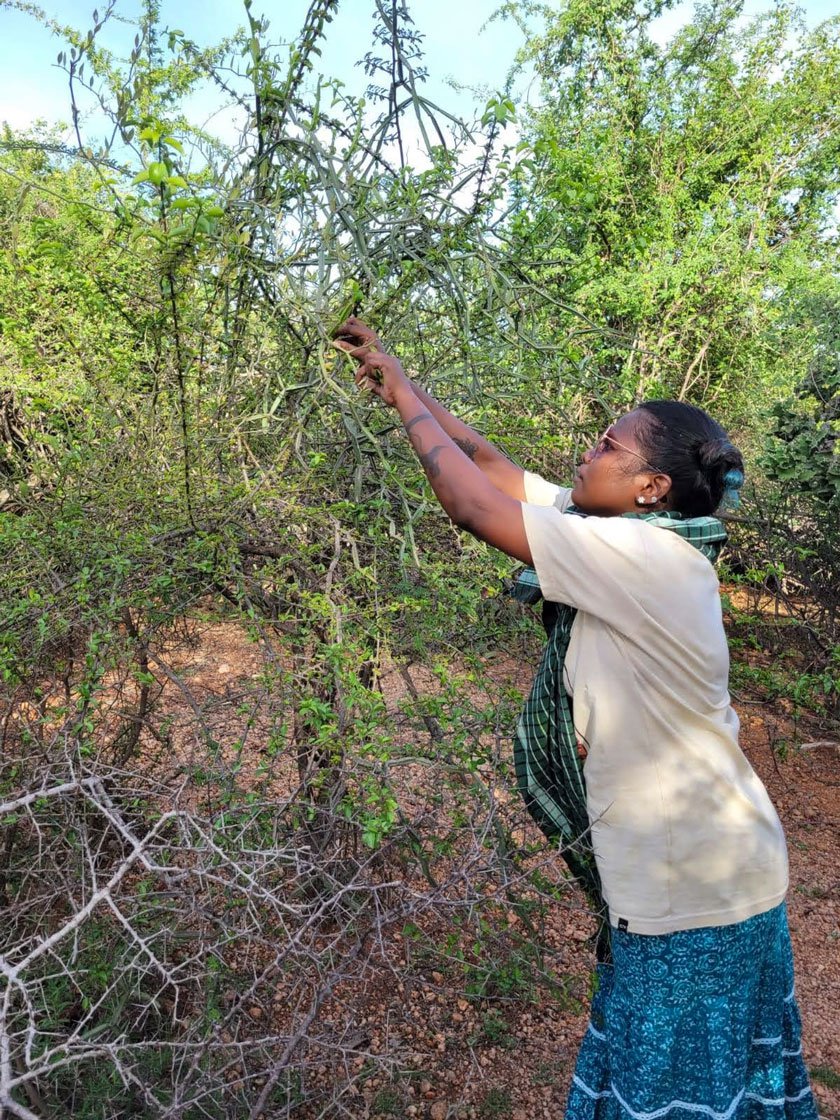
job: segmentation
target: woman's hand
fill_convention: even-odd
[[[356,382],[358,387],[373,390],[387,406],[397,406],[400,395],[407,396],[415,400],[411,383],[398,359],[390,355],[376,351],[372,351],[367,354],[356,372]]]
[[[385,352],[385,349],[375,332],[362,321],[354,316],[350,316],[335,331],[333,335],[335,346],[361,361],[366,354],[374,351]]]
[[[333,345],[347,353],[360,363],[356,373],[356,382],[359,387],[372,390],[389,406],[395,406],[400,392],[406,390],[413,395],[411,384],[398,360],[385,352],[381,341],[373,330],[352,315],[336,330]]]

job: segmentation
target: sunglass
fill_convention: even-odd
[[[640,459],[649,469],[655,473],[662,473],[659,468],[655,467],[642,456],[611,436],[607,435],[608,428],[599,438],[593,448],[594,453],[597,455],[609,450],[609,446],[613,445],[630,454]]]

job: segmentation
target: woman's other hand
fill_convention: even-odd
[[[376,351],[385,353],[385,349],[375,332],[362,321],[354,316],[350,316],[333,332],[334,345],[338,348],[343,350],[361,362],[367,354]]]
[[[356,373],[356,382],[359,387],[369,389],[378,395],[386,405],[397,406],[400,395],[406,395],[415,400],[411,383],[398,359],[390,355],[377,351],[368,351]]]
[[[411,392],[411,384],[398,360],[385,352],[381,341],[373,330],[358,318],[351,316],[335,332],[333,344],[359,362],[355,380],[359,387],[373,391],[389,406],[396,405],[398,392],[404,388]]]

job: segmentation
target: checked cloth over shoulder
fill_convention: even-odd
[[[543,601],[543,622],[548,638],[532,687],[517,724],[514,739],[514,761],[518,787],[531,816],[549,839],[559,840],[561,854],[598,914],[606,913],[591,841],[582,761],[578,754],[572,702],[564,686],[563,667],[577,610],[569,605]],[[668,513],[626,514],[621,516],[645,520],[657,527],[676,532],[714,562],[727,538],[722,521],[710,516],[685,519],[680,513]],[[518,577],[510,593],[521,602],[534,604],[543,599],[536,572],[527,567]],[[587,516],[572,505],[562,515]]]

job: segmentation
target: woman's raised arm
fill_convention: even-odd
[[[412,381],[411,386],[414,393],[450,438],[476,465],[494,486],[503,493],[519,501],[525,501],[524,470],[509,459],[484,437],[453,415],[430,394]],[[360,320],[351,316],[336,332],[337,344],[348,352],[361,351],[356,355],[361,361],[365,351],[385,352],[385,348],[375,332]]]

